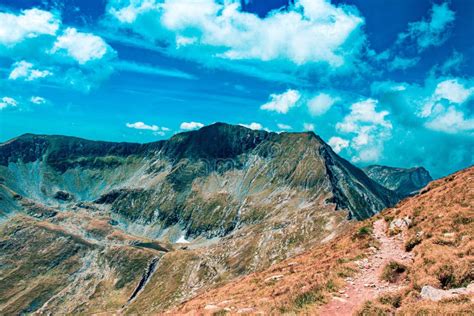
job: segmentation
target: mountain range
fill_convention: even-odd
[[[177,134],[168,140],[144,144],[91,141],[73,137],[25,134],[0,145],[0,294],[0,314],[38,313],[83,314],[118,311],[126,313],[158,313],[178,305],[201,292],[264,269],[321,245],[330,243],[358,221],[368,219],[424,187],[432,179],[424,168],[407,169],[373,166],[361,170],[336,154],[321,138],[312,132],[300,133],[274,133],[219,123],[194,131]]]

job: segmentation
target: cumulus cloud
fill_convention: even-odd
[[[204,124],[197,122],[182,122],[180,126],[180,129],[183,130],[193,130],[202,128],[204,125]]]
[[[259,123],[253,122],[249,124],[238,124],[241,126],[254,130],[259,130],[263,129],[263,126]]]
[[[36,104],[42,104],[46,103],[46,101],[43,97],[37,96],[33,96],[30,98],[30,102]]]
[[[470,118],[470,119],[465,118],[464,113],[458,110],[453,106],[450,106],[444,111],[434,116],[434,118],[426,123],[425,126],[431,129],[444,132],[449,134],[461,132],[474,132],[474,119]]]
[[[325,114],[334,104],[338,99],[331,96],[331,95],[325,93],[321,93],[311,98],[308,102],[308,108],[311,115],[315,116],[319,116]]]
[[[71,86],[79,90],[88,91],[99,84],[110,75],[113,70],[110,61],[116,56],[115,52],[102,38],[91,33],[81,32],[74,28],[64,28],[59,14],[37,9],[31,9],[16,13],[0,12],[0,20],[2,24],[0,28],[0,58],[12,62],[12,70],[8,79],[15,80],[33,81],[45,77],[49,82],[59,85]]]
[[[97,60],[103,58],[107,53],[111,53],[113,51],[101,37],[88,33],[79,32],[74,28],[67,28],[62,35],[57,38],[51,51],[52,53],[63,52],[75,60],[81,65],[93,60]]]
[[[469,132],[474,132],[474,119],[467,117],[468,110],[466,105],[471,97],[474,93],[474,81],[470,83],[472,86],[468,88],[456,78],[441,81],[437,84],[432,95],[424,100],[421,108],[418,113],[419,116],[425,119],[425,126],[430,129],[451,134]]]
[[[0,110],[9,107],[16,107],[18,104],[18,102],[14,99],[10,97],[5,97],[7,96],[0,98]]]
[[[303,126],[304,131],[314,131],[315,129],[315,125],[311,123],[304,123]]]
[[[415,84],[391,82],[375,83],[372,86],[372,91],[379,99],[383,100],[384,104],[392,109],[393,114],[399,123],[411,129],[428,128],[426,129],[442,132],[448,134],[472,134],[473,129],[472,124],[473,117],[472,106],[472,97],[474,94],[474,78],[444,77],[437,77],[430,73],[423,85]]]
[[[334,6],[327,0],[297,0],[286,10],[275,10],[263,18],[251,13],[243,11],[239,0],[220,1],[216,0],[170,0],[166,1],[150,0],[109,0],[107,12],[113,28],[129,29],[152,42],[166,43],[166,49],[172,54],[186,58],[191,58],[204,63],[215,65],[218,60],[282,62],[292,65],[321,64],[334,68],[339,68],[352,63],[361,53],[365,40],[362,28],[364,21],[355,7],[344,5]],[[254,72],[248,64],[241,64],[248,73]],[[244,69],[226,64],[231,70]],[[286,67],[289,72],[294,71],[294,67]]]
[[[436,99],[444,99],[448,100],[453,103],[461,104],[467,101],[474,93],[474,87],[467,88],[463,85],[456,79],[446,80],[441,82],[437,85],[434,93]]]
[[[61,24],[60,20],[50,12],[37,9],[31,9],[27,10],[23,10],[20,14],[16,15],[11,13],[0,12],[0,20],[2,23],[0,30],[0,44],[7,46],[12,46],[26,39],[34,38],[43,35],[55,35]]]
[[[9,75],[9,79],[13,80],[22,79],[26,81],[33,81],[37,79],[43,78],[53,75],[49,70],[43,70],[35,69],[33,64],[23,60],[22,61],[16,62],[12,65],[13,68]]]
[[[129,128],[144,130],[146,130],[155,131],[155,132],[160,130],[160,127],[156,125],[148,125],[143,122],[136,122],[134,123],[126,123],[126,126]]]
[[[282,114],[286,114],[292,107],[296,106],[302,95],[297,90],[289,89],[287,91],[281,94],[271,94],[268,102],[259,107],[263,110],[272,111]]]
[[[340,137],[334,136],[329,139],[328,143],[332,148],[334,152],[339,153],[345,148],[347,148],[349,145],[349,141]]]
[[[419,51],[423,51],[432,46],[440,46],[446,41],[449,35],[449,31],[455,19],[455,13],[449,7],[447,2],[440,4],[433,4],[429,17],[417,22],[410,23],[406,32],[399,34],[397,41],[398,44],[403,44],[407,42],[413,42],[416,44]]]
[[[351,104],[351,112],[344,117],[343,121],[336,124],[336,129],[343,134],[353,135],[350,141],[350,147],[354,150],[354,154],[351,160],[354,162],[374,162],[380,159],[383,151],[384,141],[391,137],[392,123],[385,117],[390,113],[387,111],[377,111],[376,107],[379,101],[372,99],[368,99]]]
[[[284,130],[291,130],[292,128],[292,126],[286,124],[278,123],[277,126],[279,129]]]

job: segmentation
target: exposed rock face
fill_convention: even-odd
[[[151,311],[157,312],[190,297],[200,289],[225,280],[264,268],[283,259],[301,252],[313,245],[334,236],[347,225],[347,218],[363,219],[398,201],[398,195],[373,181],[360,170],[338,156],[315,133],[271,133],[251,130],[243,127],[218,123],[196,131],[177,134],[168,140],[144,144],[97,142],[72,137],[25,135],[0,145],[0,217],[4,220],[19,213],[30,214],[29,220],[36,225],[60,224],[67,236],[78,236],[101,249],[116,247],[146,248],[150,252],[166,253],[153,268],[145,283],[128,308],[132,311],[152,297],[155,302]],[[45,307],[43,302],[34,308],[58,312],[75,310],[78,306],[63,310],[61,300],[78,301],[79,289],[66,292],[60,287],[48,293],[60,296]],[[114,301],[115,307],[126,304],[137,281],[155,254],[151,253],[140,265],[140,271]],[[81,268],[87,271],[104,263],[100,254]],[[181,251],[157,242],[169,243],[191,241]],[[97,284],[82,284],[84,293],[93,292]],[[33,252],[43,252],[48,243],[37,243]],[[96,278],[112,284],[111,275],[101,275]],[[101,294],[105,298],[115,292],[106,287]],[[92,307],[81,306],[81,313],[94,312]],[[122,273],[128,273],[125,268],[119,268]],[[92,252],[84,247],[84,254]]]
[[[406,168],[397,168],[378,165],[372,165],[367,167],[363,168],[364,172],[373,180],[385,187],[396,192],[403,197],[409,196],[415,194],[433,180],[428,171],[422,167],[417,167],[405,169]]]
[[[166,141],[144,144],[97,142],[70,137],[25,135],[1,145],[0,152],[0,173],[6,180],[5,185],[23,196],[46,202],[71,199],[73,194],[79,200],[96,200],[101,203],[111,203],[113,211],[127,218],[147,223],[159,221],[166,226],[178,223],[187,227],[187,235],[224,235],[245,221],[252,221],[256,218],[242,218],[244,214],[238,214],[237,210],[242,208],[247,198],[266,192],[274,192],[284,188],[302,193],[310,199],[327,194],[328,202],[333,202],[340,209],[349,210],[352,217],[363,220],[397,201],[396,196],[367,178],[360,170],[338,156],[318,137],[312,133],[291,134],[287,133],[280,134],[255,131],[242,127],[217,123],[197,131],[179,134]],[[221,218],[222,222],[208,222],[214,215]],[[258,204],[274,205],[271,198]],[[111,198],[113,194],[117,195],[112,202]]]
[[[420,293],[421,298],[437,302],[444,299],[449,299],[457,297],[461,295],[468,295],[474,293],[474,283],[471,283],[469,286],[460,288],[446,290],[440,289],[435,288],[431,286],[423,286]]]

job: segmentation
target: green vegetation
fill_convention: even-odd
[[[418,245],[422,242],[422,237],[417,234],[413,236],[405,242],[405,250],[409,252],[410,251],[411,251]]]
[[[369,301],[365,303],[364,304],[360,310],[356,313],[356,316],[383,316],[392,315],[393,311],[391,307],[384,305],[376,303],[376,302]]]
[[[355,235],[356,238],[363,238],[372,234],[373,228],[370,226],[362,226],[364,227],[360,227]]]
[[[302,293],[298,294],[294,300],[294,305],[297,309],[301,309],[308,305],[314,304],[317,303],[324,303],[325,301],[325,297],[322,290],[320,286],[316,286],[311,289]]]
[[[382,295],[379,299],[379,302],[385,305],[387,305],[391,306],[395,308],[399,308],[401,305],[402,297],[401,295],[397,293],[393,294],[389,293],[390,294],[386,294]]]
[[[391,283],[393,283],[397,282],[400,276],[406,271],[407,271],[407,267],[404,265],[395,261],[391,261],[391,262],[387,264],[384,268],[382,272],[381,279]]]

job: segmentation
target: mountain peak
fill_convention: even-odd
[[[401,168],[378,165],[371,165],[364,168],[363,169],[370,178],[387,188],[395,191],[404,197],[415,194],[419,190],[425,186],[431,181],[433,180],[429,172],[423,166],[419,166],[408,168]]]

